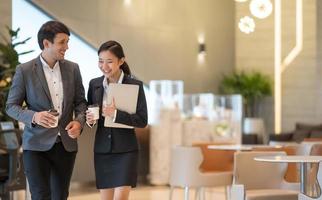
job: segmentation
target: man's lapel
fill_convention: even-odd
[[[68,80],[69,76],[70,78],[69,72],[66,65],[64,61],[60,61],[59,63],[61,75],[63,88],[63,98],[62,109],[62,113],[64,113],[64,109],[65,109],[67,105],[66,105],[68,101],[66,100],[72,95],[69,95],[68,91],[68,87],[71,87],[70,82]]]
[[[40,58],[39,56],[36,60],[35,66],[34,69],[36,71],[37,77],[38,77],[41,84],[49,101],[51,105],[52,108],[53,106],[53,104],[49,90],[47,82],[43,69],[42,64],[40,60]]]

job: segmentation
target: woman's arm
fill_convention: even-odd
[[[87,96],[87,100],[88,104],[87,104],[88,106],[93,104],[93,100],[91,99],[93,99],[92,94],[93,94],[92,79],[89,84],[89,86]],[[96,121],[93,121],[91,120],[92,118],[91,114],[90,114],[87,109],[86,114],[86,123],[90,128],[94,128],[93,127],[96,123]]]

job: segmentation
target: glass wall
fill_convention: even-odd
[[[29,54],[20,56],[18,60],[22,63],[30,60],[38,56],[41,51],[38,45],[37,38],[37,33],[42,24],[52,19],[26,1],[18,0],[12,0],[12,14],[13,12],[12,21],[12,28],[15,29],[20,28],[19,36],[22,40],[28,37],[32,38],[24,45],[22,45],[17,48],[18,52],[21,52],[25,50],[34,50],[34,52]],[[80,67],[81,75],[82,73],[83,83],[87,93],[87,90],[90,79],[97,77],[102,75],[97,65],[98,59],[97,55],[96,50],[81,40],[76,35],[72,33],[70,37],[69,49],[66,53],[66,59],[78,63]]]

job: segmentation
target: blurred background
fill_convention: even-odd
[[[11,121],[3,111],[7,93],[16,64],[28,61],[40,54],[37,39],[37,33],[41,25],[48,20],[59,20],[68,26],[72,33],[66,58],[79,64],[86,92],[90,80],[101,75],[98,65],[97,48],[106,40],[116,40],[122,44],[127,60],[134,76],[144,82],[149,110],[149,124],[147,128],[135,130],[141,147],[139,174],[139,183],[145,187],[153,185],[159,188],[169,184],[171,152],[171,148],[177,145],[189,146],[204,143],[267,144],[273,141],[301,142],[306,138],[322,138],[322,1],[318,0],[179,0],[67,0],[0,0],[0,69],[1,121]],[[84,187],[95,193],[93,162],[93,145],[95,129],[86,128],[79,142],[79,150],[72,180],[74,188]],[[302,124],[314,126],[309,132],[298,131]],[[13,56],[9,52],[21,53],[27,51],[33,51],[25,54]],[[76,188],[72,194],[83,193]]]

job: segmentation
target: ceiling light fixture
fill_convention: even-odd
[[[269,16],[272,12],[273,8],[272,4],[270,0],[252,0],[249,5],[249,7],[251,14],[260,19],[263,19]]]
[[[241,32],[248,34],[252,32],[254,32],[255,28],[255,23],[254,19],[248,16],[244,16],[246,17],[241,18],[239,22],[238,26]]]

